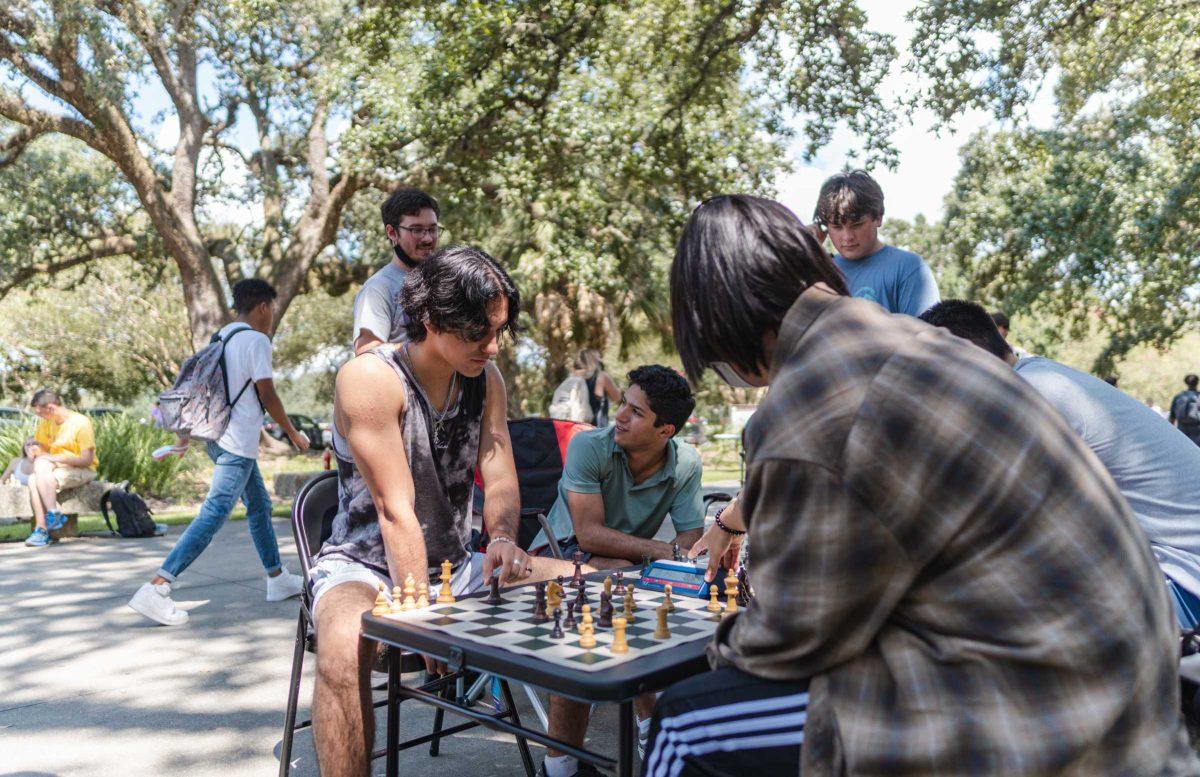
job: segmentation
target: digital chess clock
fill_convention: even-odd
[[[671,585],[673,594],[705,599],[709,597],[710,583],[705,581],[706,561],[699,564],[688,561],[664,560],[653,560],[642,571],[637,586],[644,589],[661,592],[667,584]],[[714,579],[718,584],[727,575],[726,570],[720,569]]]

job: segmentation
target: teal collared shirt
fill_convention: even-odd
[[[614,441],[615,426],[576,434],[570,442],[563,474],[558,487],[558,497],[548,516],[550,526],[560,541],[573,537],[575,533],[566,493],[602,494],[606,527],[626,534],[649,539],[656,534],[668,512],[677,533],[704,527],[704,517],[701,490],[702,465],[698,452],[689,444],[673,439],[668,442],[665,465],[641,483],[635,485],[624,450]],[[537,548],[548,544],[542,531],[529,547]]]

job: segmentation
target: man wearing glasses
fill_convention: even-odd
[[[391,261],[370,277],[357,294],[354,305],[353,342],[355,354],[360,355],[380,344],[404,342],[406,321],[399,299],[408,271],[422,262],[436,249],[439,236],[439,206],[435,199],[419,189],[401,188],[393,192],[380,207],[386,235],[392,245],[394,256]]]
[[[833,175],[822,184],[814,216],[819,240],[828,235],[836,250],[834,261],[845,277],[852,296],[876,302],[890,312],[918,316],[940,300],[937,284],[929,267],[918,254],[883,244],[878,235],[884,211],[883,193],[877,182],[865,171],[858,170]]]

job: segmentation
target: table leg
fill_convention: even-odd
[[[388,669],[387,714],[386,728],[387,736],[386,772],[387,777],[398,777],[399,745],[399,705],[400,701],[399,688],[401,681],[401,651],[393,646],[389,651]]]
[[[633,701],[629,701],[619,704],[619,724],[618,728],[619,738],[618,769],[617,773],[618,777],[632,777],[633,773],[634,735],[634,718]]]

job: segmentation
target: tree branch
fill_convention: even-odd
[[[0,170],[14,163],[33,140],[49,132],[48,130],[40,130],[22,124],[11,136],[0,143]]]
[[[103,153],[107,153],[107,147],[92,125],[79,120],[30,107],[17,95],[5,89],[0,89],[0,116],[7,118],[41,134],[55,132],[74,137]]]
[[[139,245],[134,238],[127,236],[113,236],[102,240],[85,252],[50,262],[41,262],[19,268],[12,273],[0,286],[0,298],[38,275],[52,275],[99,259],[132,253]]]

